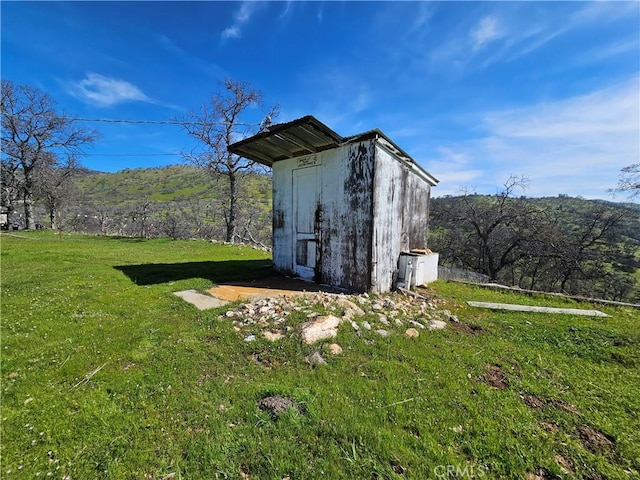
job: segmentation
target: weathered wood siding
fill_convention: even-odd
[[[372,230],[374,143],[370,141],[347,145],[317,154],[278,162],[273,166],[273,258],[275,267],[285,273],[292,274],[294,267],[294,239],[293,170],[307,166],[319,166],[320,184],[320,210],[317,217],[317,235],[318,245],[316,263],[316,282],[347,288],[356,291],[369,291],[371,259],[371,234]]]
[[[373,236],[371,292],[386,292],[392,288],[397,274],[397,263],[401,252],[413,249],[422,249],[427,247],[427,234],[429,210],[430,185],[413,172],[408,166],[400,161],[383,147],[377,143],[375,153],[375,168],[373,210]]]
[[[274,164],[272,173],[273,203],[273,258],[275,269],[289,275],[294,275],[294,244],[295,240],[293,202],[294,195],[293,188],[293,171],[307,162],[321,164],[325,161],[329,151],[317,155],[280,161]]]
[[[273,165],[273,258],[276,269],[288,274],[294,274],[295,246],[293,172],[300,168],[317,168],[320,186],[319,205],[316,215],[316,234],[317,244],[315,281],[358,291],[387,292],[393,287],[400,252],[417,248],[426,248],[429,207],[430,185],[375,140],[366,140],[316,154],[277,162]]]
[[[322,282],[362,292],[369,290],[371,267],[371,247],[372,217],[374,152],[375,148],[373,142],[368,141],[346,145],[335,150],[335,155],[331,157],[331,162],[323,167],[322,195],[323,201],[320,266]]]

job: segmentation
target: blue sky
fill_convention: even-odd
[[[174,118],[206,101],[224,77],[246,81],[264,94],[266,105],[280,104],[280,122],[311,114],[344,136],[379,127],[441,182],[433,195],[457,194],[465,188],[494,194],[512,173],[530,178],[526,196],[540,196],[564,194],[610,199],[607,189],[615,186],[621,168],[640,161],[640,2],[117,2],[1,2],[1,55],[2,78],[42,88],[56,100],[61,110],[74,117],[161,121]],[[194,144],[177,125],[86,123],[102,132],[102,139],[80,160],[88,168],[105,171],[181,163],[179,152],[193,148]],[[243,121],[261,122],[263,110],[249,110]]]

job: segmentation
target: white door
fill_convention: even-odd
[[[316,258],[319,236],[317,230],[317,222],[319,213],[320,191],[319,167],[309,167],[301,169],[293,170],[293,201],[294,223],[294,250],[293,254],[294,264],[294,272],[302,278],[310,280],[314,279],[316,271]]]

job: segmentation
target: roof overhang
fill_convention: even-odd
[[[425,170],[411,157],[380,130],[376,129],[349,137],[342,137],[311,115],[286,123],[274,125],[267,130],[227,146],[230,152],[272,168],[274,162],[316,153],[350,143],[374,139],[382,146],[410,168],[421,178],[433,186],[437,185],[439,181]]]
[[[312,116],[305,117],[286,123],[275,125],[268,130],[230,145],[227,149],[232,153],[244,157],[270,167],[277,161],[293,158],[322,151],[339,146],[343,141],[342,137]]]

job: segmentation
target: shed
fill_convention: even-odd
[[[273,259],[276,270],[320,283],[345,288],[352,291],[382,293],[392,289],[398,276],[399,259],[402,252],[427,248],[430,189],[439,182],[381,131],[376,129],[348,137],[341,136],[312,116],[306,116],[291,122],[275,125],[264,131],[229,146],[228,151],[273,168]]]

